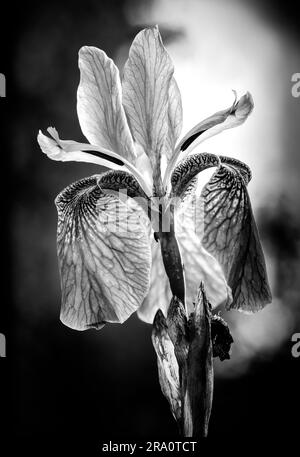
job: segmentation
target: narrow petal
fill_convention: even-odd
[[[173,155],[175,149],[175,145],[181,133],[182,127],[182,120],[183,116],[182,111],[182,106],[181,95],[178,86],[174,77],[170,81],[169,96],[168,123],[168,134],[166,138],[166,144],[165,153],[168,162]]]
[[[129,162],[118,154],[104,148],[85,143],[80,143],[70,140],[61,140],[55,128],[49,127],[47,130],[51,137],[46,136],[40,130],[37,139],[42,150],[50,159],[58,161],[71,161],[92,163],[116,170],[129,170],[135,177],[147,195],[151,196],[152,190],[139,171]]]
[[[244,123],[252,111],[254,106],[251,94],[248,92],[237,101],[236,100],[230,108],[220,111],[207,118],[198,124],[185,135],[178,145],[172,159],[168,165],[164,178],[164,185],[166,186],[173,168],[178,160],[181,160],[189,154],[194,148],[207,139],[227,129],[237,127]]]
[[[127,123],[122,101],[121,85],[119,75],[119,71],[113,62],[103,51],[93,47],[84,46],[79,52],[80,83],[78,88],[77,99],[77,108],[79,120],[82,131],[90,143],[114,151],[132,163],[135,164],[135,154],[132,137]]]
[[[160,243],[155,241],[154,237],[151,244],[152,258],[151,275],[149,291],[146,298],[137,312],[140,319],[145,322],[152,324],[157,311],[161,309],[166,316],[172,295],[168,278],[165,271],[161,254]]]
[[[272,301],[271,293],[269,287],[264,257],[246,186],[246,183],[238,168],[226,165],[221,165],[203,189],[202,194],[204,202],[204,235],[202,241],[204,248],[214,256],[222,266],[227,281],[232,290],[233,301],[230,307],[248,312],[256,312]]]
[[[160,173],[160,163],[161,157],[165,150],[165,144],[168,133],[168,123],[169,93],[170,83],[173,73],[173,65],[169,56],[162,43],[161,37],[157,27],[142,30],[135,38],[130,49],[129,56],[124,68],[124,74],[122,83],[123,89],[123,103],[128,118],[131,131],[136,142],[140,144],[150,159],[153,171],[158,176]]]
[[[143,213],[131,198],[129,203],[121,202],[114,196],[103,194],[98,184],[102,176],[83,179],[71,185],[61,192],[56,199],[56,204],[58,212],[58,228],[57,243],[62,292],[62,300],[61,319],[64,324],[74,329],[81,330],[93,327],[100,328],[107,322],[123,322],[139,307],[148,291],[150,274],[150,248],[148,234],[146,233]]]

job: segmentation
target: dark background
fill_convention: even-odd
[[[0,100],[1,123],[2,199],[2,290],[0,330],[7,337],[7,359],[0,359],[1,379],[3,383],[1,394],[1,409],[7,427],[0,430],[0,452],[5,439],[11,452],[16,448],[44,454],[49,450],[65,450],[67,455],[76,449],[87,449],[87,455],[96,455],[101,442],[106,439],[161,439],[178,438],[176,426],[158,384],[155,355],[150,341],[151,329],[134,315],[123,325],[108,325],[101,331],[76,332],[63,326],[59,320],[60,295],[55,243],[56,213],[53,201],[57,193],[68,184],[82,177],[95,173],[95,168],[86,164],[56,163],[45,159],[36,142],[37,131],[51,125],[58,126],[63,138],[83,140],[76,114],[76,92],[79,79],[77,68],[77,51],[84,44],[96,45],[113,57],[121,44],[129,45],[138,28],[129,24],[125,12],[129,2],[113,0],[96,1],[86,0],[82,2],[31,2],[15,5],[1,17],[2,26],[0,71],[7,77],[7,97]],[[291,357],[291,343],[289,337],[274,353],[257,355],[243,374],[233,377],[217,377],[208,442],[209,449],[235,452],[251,445],[260,450],[264,445],[270,450],[283,443],[286,447],[296,445],[299,432],[299,377],[300,360]],[[299,207],[289,207],[278,197],[277,211],[262,211],[258,220],[264,240],[273,255],[276,274],[275,295],[294,311],[299,297]],[[266,2],[256,4],[257,14],[263,15],[299,40],[298,18],[292,2]],[[165,44],[176,38],[177,31],[161,27]],[[295,321],[290,333],[300,332],[299,311],[295,311]],[[295,63],[295,72],[300,71],[300,61]]]

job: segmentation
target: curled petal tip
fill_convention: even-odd
[[[237,103],[235,107],[235,115],[238,119],[243,120],[248,117],[251,113],[254,107],[254,104],[252,96],[249,92],[246,92],[240,99]]]
[[[40,129],[37,138],[38,143],[43,153],[45,153],[49,158],[54,159],[61,154],[61,150],[54,139],[47,136],[43,134],[41,130]],[[55,138],[55,133],[57,134],[56,130],[50,127],[47,130],[51,136]]]

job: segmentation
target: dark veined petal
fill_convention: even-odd
[[[246,164],[242,162],[237,159],[225,156],[219,156],[220,162],[225,164],[231,167],[235,170],[239,170],[238,171],[242,177],[246,185],[248,185],[248,184],[252,178],[252,174],[250,168]]]
[[[248,312],[256,312],[272,301],[270,289],[268,283],[265,261],[245,182],[243,177],[238,168],[232,162],[230,166],[226,165],[220,166],[203,189],[202,194],[204,202],[204,235],[202,241],[204,248],[217,259],[222,266],[227,281],[232,291],[233,301],[230,307]]]
[[[90,47],[84,46],[79,52],[80,83],[78,88],[77,99],[77,108],[79,120],[82,131],[90,143],[114,151],[134,164],[136,155],[134,149],[133,142],[126,118],[122,102],[121,86],[118,69],[110,58],[101,50],[94,47]]]
[[[171,161],[169,162],[164,179],[164,186],[168,185],[169,177],[178,159],[182,160],[185,157],[198,145],[207,139],[227,129],[237,127],[244,123],[252,111],[254,106],[251,94],[248,92],[238,100],[235,100],[233,104],[230,108],[220,111],[202,121],[189,131],[182,139],[177,146]]]
[[[208,153],[203,153],[199,154],[196,154],[181,161],[175,168],[171,176],[171,185],[172,197],[180,197],[186,193],[187,189],[194,178],[202,171],[208,168],[215,167],[220,164],[220,159],[217,155]]]
[[[173,76],[170,83],[169,94],[169,98],[168,121],[168,134],[166,138],[166,143],[165,152],[167,160],[169,161],[173,154],[175,149],[175,145],[181,133],[182,127],[182,116],[183,118],[182,110],[182,106],[181,95],[176,81]]]
[[[107,322],[123,322],[140,306],[149,288],[150,266],[151,261],[149,238],[145,228],[145,217],[143,212],[133,200],[121,201],[113,195],[104,194],[99,186],[101,175],[84,179],[72,184],[60,193],[56,199],[56,204],[58,212],[58,230],[57,241],[62,293],[62,300],[61,319],[64,324],[74,329],[81,330],[93,327],[100,328]]]
[[[158,27],[154,27],[148,29],[142,30],[135,38],[131,46],[129,54],[129,58],[125,64],[122,84],[123,90],[123,103],[128,119],[132,134],[136,142],[140,144],[150,159],[153,171],[157,176],[160,172],[160,163],[161,157],[165,149],[165,143],[168,131],[169,88],[174,69],[170,58],[162,43]]]
[[[168,327],[164,316],[161,310],[158,310],[155,317],[153,324],[152,339],[153,345],[157,355],[158,370],[161,389],[168,401],[173,415],[177,422],[180,422],[181,418],[181,410],[182,406],[179,376],[179,369],[174,349],[174,346],[168,333]]]

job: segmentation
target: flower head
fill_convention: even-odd
[[[172,296],[176,296],[185,303],[186,308],[192,311],[200,282],[204,283],[207,295],[214,308],[223,302],[232,308],[253,312],[261,308],[271,300],[263,254],[246,187],[252,175],[248,167],[236,159],[205,153],[191,154],[192,150],[206,139],[226,129],[241,125],[252,111],[253,103],[251,95],[247,93],[228,108],[214,114],[198,124],[180,140],[182,121],[181,97],[174,75],[173,64],[163,44],[157,27],[141,30],[133,41],[121,80],[116,66],[103,51],[93,47],[83,47],[79,53],[80,81],[77,100],[77,110],[81,128],[89,143],[61,140],[53,127],[48,129],[50,137],[39,132],[38,141],[43,152],[52,160],[90,162],[114,170],[81,180],[67,187],[56,198],[58,213],[58,253],[62,292],[62,306],[61,319],[66,325],[79,330],[102,327],[106,322],[124,322],[135,310],[146,322],[152,322],[159,307],[166,313]],[[215,167],[216,171],[203,189],[200,198],[196,197],[195,189],[198,173],[209,167]],[[168,230],[162,229],[167,213],[169,221]],[[153,222],[158,216],[158,229]]]

